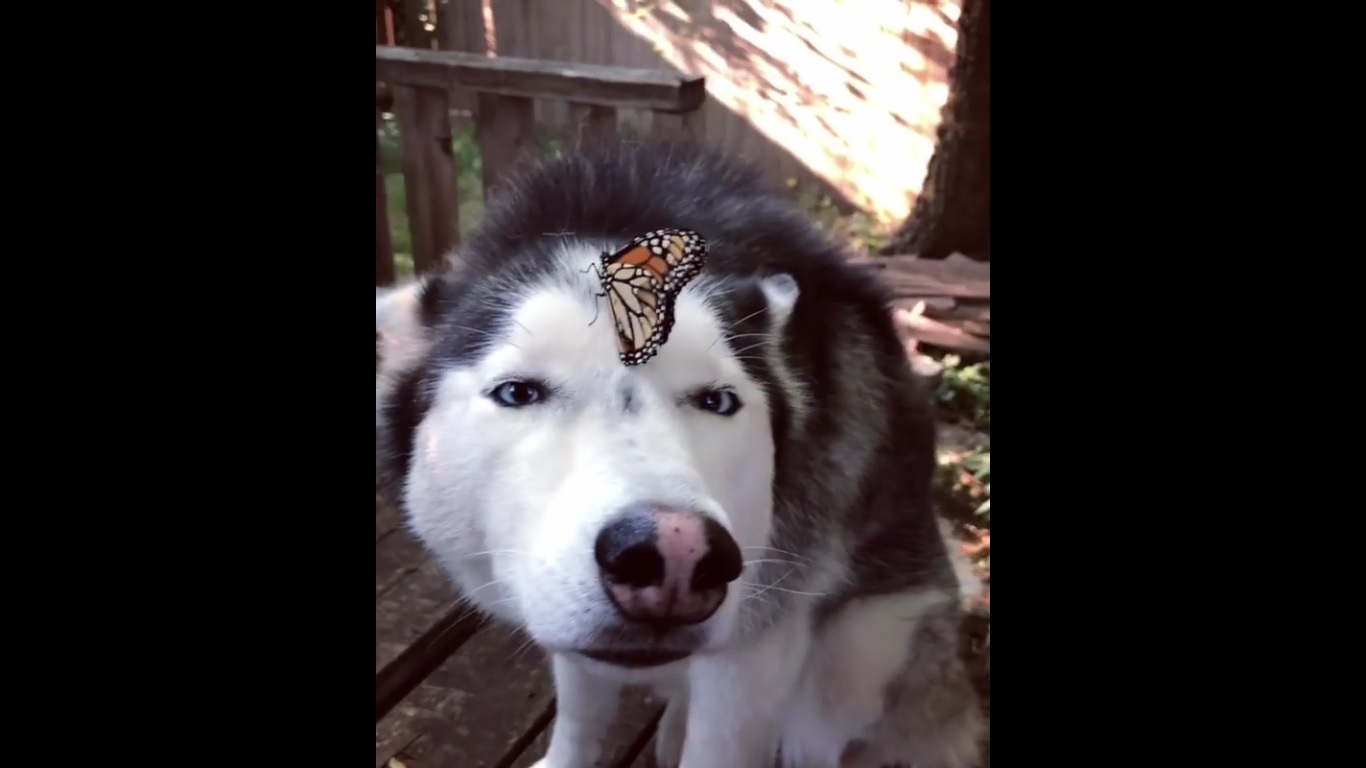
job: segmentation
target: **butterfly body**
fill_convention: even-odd
[[[603,295],[607,298],[618,340],[620,360],[627,365],[639,365],[654,357],[668,338],[673,326],[675,300],[686,284],[699,274],[705,262],[707,242],[695,231],[662,228],[637,237],[619,250],[602,254],[599,275]]]

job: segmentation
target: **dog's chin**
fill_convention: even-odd
[[[577,657],[596,667],[647,673],[683,663],[706,648],[711,637],[705,625],[678,627],[663,631],[647,626],[609,620],[567,643],[548,643],[549,649]]]
[[[693,652],[674,649],[656,648],[621,648],[603,647],[575,649],[575,653],[595,662],[625,669],[652,669],[683,661],[691,656]]]

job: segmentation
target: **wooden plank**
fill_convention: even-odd
[[[639,757],[651,740],[663,709],[662,701],[643,688],[629,687],[623,691],[618,720],[614,723],[607,738],[604,759],[597,764],[605,768],[629,768],[637,763]],[[509,768],[529,768],[547,752],[551,731],[552,720],[526,747],[514,761],[510,763]]]
[[[673,114],[657,112],[653,115],[651,132],[657,137],[677,140],[693,144],[699,143],[703,134],[703,113],[700,110],[682,114]]]
[[[507,757],[511,747],[523,751],[550,719],[545,714],[553,699],[553,686],[548,662],[526,637],[501,625],[491,625],[471,639],[461,650],[443,663],[388,715],[376,724],[376,766],[382,766],[395,757],[409,768],[505,768],[516,756]]]
[[[957,303],[990,301],[990,272],[988,264],[975,262],[962,257],[939,260],[924,260],[906,256],[874,257],[858,256],[849,258],[849,264],[877,271],[899,299],[920,298],[947,298],[962,300]]]
[[[396,531],[376,544],[376,672],[393,661],[426,630],[459,603],[459,597],[444,573],[416,539],[406,531]]]
[[[657,70],[559,62],[503,56],[489,57],[465,52],[424,50],[415,48],[376,45],[376,77],[393,85],[421,86],[447,88],[454,84],[482,92],[523,97],[575,101],[624,108],[648,109],[665,112],[689,112],[699,108],[705,97],[705,78],[688,77]]]
[[[952,312],[957,304],[955,298],[944,296],[932,296],[909,299],[897,299],[892,302],[892,307],[903,307],[907,309],[912,309],[918,304],[924,304],[924,313],[929,316],[940,316],[934,313]]]
[[[376,726],[376,768],[395,759],[408,768],[461,768],[486,764],[498,768],[529,768],[547,753],[556,710],[549,664],[539,651],[527,651],[524,636],[501,627],[484,631],[419,687]],[[643,689],[628,688],[623,694],[620,716],[607,736],[603,768],[628,768],[636,763],[652,739],[663,705]]]
[[[429,8],[427,0],[401,0],[404,16],[404,24],[403,29],[407,37],[406,44],[423,48],[431,48],[432,34],[426,28],[426,23],[433,20],[426,18]]]
[[[376,547],[376,707],[378,720],[476,632],[485,620],[462,601],[445,574],[417,540],[401,528],[382,536]]]
[[[592,104],[573,103],[573,107],[579,113],[577,117],[579,124],[579,140],[580,144],[599,141],[610,141],[618,136],[618,112],[614,107]]]
[[[915,298],[897,299],[892,304],[894,316],[900,323],[910,316],[906,313],[915,312],[917,307],[923,304],[923,316],[929,320],[926,325],[938,328],[944,326],[976,336],[983,337],[990,337],[989,306],[961,306],[948,311],[931,309],[932,303],[928,300]]]
[[[985,303],[966,301],[958,302],[946,297],[939,302],[928,302],[924,314],[929,317],[946,321],[972,321],[990,324],[990,305]],[[903,300],[908,304],[914,303],[913,300]],[[946,301],[947,305],[940,302]]]
[[[398,126],[401,149],[401,159],[412,254],[415,270],[418,264],[430,263],[435,257],[430,251],[432,219],[432,193],[427,184],[428,175],[423,171],[424,140],[420,132],[422,123],[418,111],[416,88],[397,87],[393,89],[393,110]]]
[[[444,50],[465,52],[481,56],[487,54],[482,0],[438,0],[437,5],[437,20],[438,47]],[[453,85],[450,91],[451,106],[454,111],[473,113],[476,108],[475,94],[466,89]]]
[[[622,718],[614,728],[611,739],[618,744],[610,753],[611,759],[605,764],[613,768],[629,768],[640,763],[643,758],[653,759],[653,742],[664,707],[663,701],[645,691],[628,691],[622,709]]]
[[[376,168],[376,286],[393,284],[395,278],[395,271],[393,247],[388,212],[387,194],[382,161],[382,154],[378,131],[379,116],[377,113],[377,124],[376,141],[377,145]]]
[[[856,256],[850,258],[850,263],[877,269],[913,273],[930,276],[943,281],[967,280],[990,282],[990,266],[988,262],[978,262],[956,254],[944,259],[920,259],[912,255],[874,256]]]
[[[951,279],[940,279],[932,275],[895,269],[883,270],[881,277],[898,299],[921,297],[944,297],[985,300],[990,300],[990,282],[979,280]]]
[[[377,491],[376,498],[376,542],[392,532],[398,529],[401,524],[401,516],[398,510],[384,500]]]
[[[415,272],[420,274],[436,267],[454,245],[458,226],[458,215],[455,187],[456,172],[452,150],[447,91],[443,89],[398,87],[394,89],[394,110],[399,123],[403,157],[403,169]]]
[[[659,768],[658,764],[654,758],[656,746],[656,741],[658,737],[657,732],[652,732],[651,736],[633,762],[624,768]]]
[[[456,182],[459,172],[453,150],[453,139],[450,117],[449,90],[421,89],[418,93],[418,114],[423,126],[422,132],[427,141],[423,158],[433,196],[433,224],[431,249],[434,256],[433,261],[419,264],[415,259],[415,269],[420,272],[435,267],[458,245],[459,229],[459,215]]]
[[[965,331],[971,334],[982,337],[990,337],[990,323],[985,321],[981,321],[966,319],[949,323],[954,327],[960,328]]]
[[[477,129],[482,159],[482,170],[484,194],[486,199],[492,194],[499,180],[514,169],[519,163],[534,156],[536,146],[533,103],[529,98],[488,94],[480,94]]]
[[[894,324],[903,336],[913,338],[925,343],[952,350],[984,354],[990,354],[990,340],[977,337],[961,329],[903,309],[893,309]]]

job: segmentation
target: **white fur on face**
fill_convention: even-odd
[[[589,648],[617,619],[600,586],[593,551],[597,532],[627,505],[645,502],[707,512],[729,529],[744,553],[767,544],[770,531],[774,450],[767,400],[722,339],[727,330],[695,283],[678,298],[674,331],[657,356],[644,365],[628,367],[619,362],[613,323],[605,300],[589,298],[600,289],[592,272],[581,272],[601,251],[578,247],[567,254],[563,280],[533,288],[512,313],[505,341],[493,344],[484,360],[443,373],[430,411],[418,429],[407,495],[412,527],[460,581],[468,596],[485,608],[526,628],[537,641],[552,649]],[[502,407],[487,393],[507,380],[538,380],[550,387],[545,401],[519,408]],[[744,405],[729,417],[696,409],[689,396],[706,387],[729,387]],[[724,643],[735,620],[742,583],[735,583],[721,609],[706,623],[708,648]],[[784,317],[796,294],[779,280],[776,295]],[[622,391],[630,389],[635,407],[624,409]]]

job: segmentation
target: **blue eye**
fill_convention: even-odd
[[[520,408],[535,404],[544,400],[547,394],[547,388],[539,382],[522,380],[506,381],[497,386],[488,393],[489,397],[500,406],[510,408]]]
[[[722,416],[732,416],[742,408],[742,404],[739,398],[732,391],[724,389],[706,389],[694,396],[693,403],[698,409]]]

